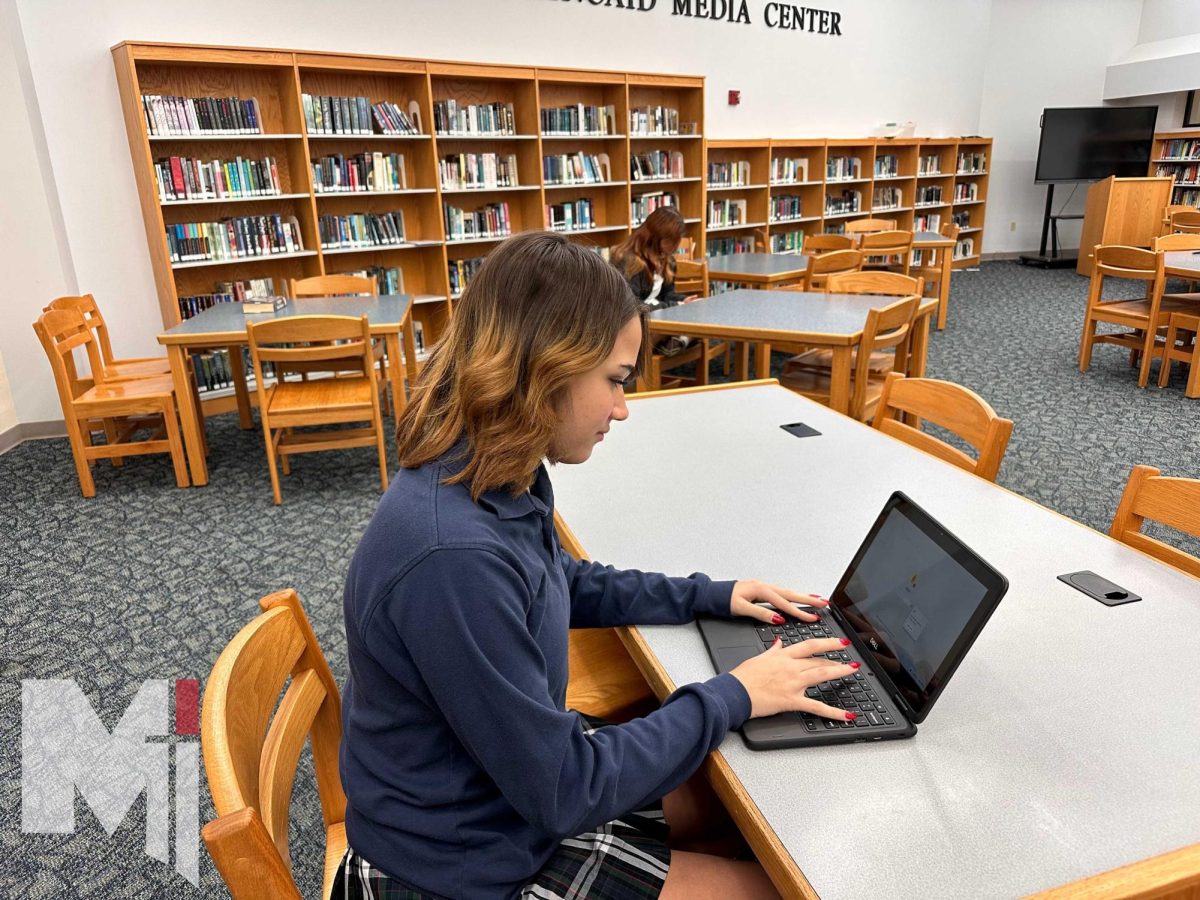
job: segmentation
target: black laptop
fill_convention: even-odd
[[[855,674],[810,688],[809,696],[858,714],[854,722],[836,721],[805,713],[787,713],[747,720],[741,731],[749,748],[760,749],[859,742],[910,737],[915,733],[1008,588],[1008,581],[901,492],[892,494],[832,594],[819,622],[805,623],[788,617],[784,625],[774,626],[752,620],[703,618],[697,621],[717,671],[726,672],[769,647],[778,636],[786,645],[812,638],[847,638],[852,642],[844,651],[824,653],[824,657],[862,664]]]

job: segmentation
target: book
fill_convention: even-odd
[[[287,303],[287,298],[277,295],[268,297],[252,298],[242,301],[241,305],[243,314],[251,314],[272,313],[284,308]]]

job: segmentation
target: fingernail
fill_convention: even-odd
[[[856,669],[860,668],[860,663],[856,661],[852,662],[850,662],[849,665],[852,669]]]
[[[784,623],[785,620],[783,616],[779,614],[774,614],[772,617],[772,623],[776,625],[780,625]]]
[[[775,646],[779,646],[781,643],[781,639],[777,637],[776,637],[772,645],[773,647]]]
[[[846,721],[854,721],[857,717],[857,713],[853,712],[846,712]]]
[[[851,642],[849,639],[843,638],[839,640],[842,646],[849,646]]]

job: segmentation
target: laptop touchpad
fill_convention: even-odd
[[[717,669],[721,674],[730,671],[741,663],[758,655],[762,652],[760,648],[748,645],[715,648],[712,652]]]

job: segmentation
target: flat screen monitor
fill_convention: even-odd
[[[1039,183],[1093,181],[1113,175],[1121,177],[1147,176],[1157,112],[1156,106],[1119,107],[1048,108],[1044,110],[1035,179]]]

